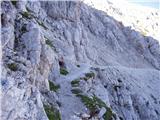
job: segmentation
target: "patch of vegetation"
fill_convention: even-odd
[[[65,75],[67,75],[69,72],[64,68],[60,68],[60,74]]]
[[[93,78],[95,77],[95,73],[91,72],[90,73],[86,73],[84,78],[83,79],[87,81],[88,79]]]
[[[17,3],[17,1],[15,0],[11,0],[12,3],[15,7]]]
[[[77,65],[77,67],[80,67],[80,65]]]
[[[48,105],[44,105],[44,109],[46,113],[49,120],[61,120],[61,116],[59,111],[56,109]]]
[[[95,77],[95,75],[92,71],[91,73],[86,73],[85,76],[89,78],[94,77]]]
[[[99,112],[100,108],[104,107],[106,110],[106,112],[103,116],[104,120],[112,120],[112,118],[114,115],[111,109],[112,108],[107,107],[107,106],[101,99],[94,95],[92,97],[88,97],[88,96],[81,94],[83,93],[78,91],[80,90],[76,91],[78,90],[74,91],[74,95],[75,93],[78,98],[79,96],[81,100],[84,104],[89,110],[90,111],[90,115],[94,116],[96,114]]]
[[[96,113],[98,109],[97,108],[96,102],[91,98],[85,95],[80,94],[76,95],[81,98],[81,100],[84,104],[89,110],[91,114]]]
[[[53,47],[52,42],[48,39],[46,39],[45,43],[51,47]]]
[[[49,87],[51,91],[57,92],[57,91],[60,87],[60,85],[55,85],[53,82],[49,81]]]
[[[52,40],[50,40],[46,37],[44,36],[46,40],[45,41],[46,44],[49,45],[56,53],[56,48],[55,47],[51,41]]]
[[[101,99],[94,95],[93,98],[93,99],[101,109],[102,107],[106,108],[106,112],[103,116],[104,120],[112,120],[112,118],[114,115],[111,109],[112,108],[107,107],[107,106]]]
[[[37,23],[45,29],[47,30],[48,29],[44,24],[43,22],[39,22],[37,19]]]
[[[72,89],[71,92],[76,95],[79,95],[83,92],[81,90],[77,88],[78,89]]]
[[[29,9],[26,5],[26,10],[29,12],[33,12]]]
[[[78,87],[79,85],[80,80],[78,79],[76,79],[72,81],[71,82],[72,87]]]
[[[114,117],[114,115],[111,109],[112,108],[107,107],[106,110],[106,112],[103,116],[104,120],[112,120],[112,117]]]
[[[9,63],[11,64],[7,64],[8,68],[13,71],[17,71],[18,69],[18,67],[16,63]]]
[[[26,12],[21,13],[23,17],[28,18],[26,19],[31,19],[31,14],[29,12],[25,11]]]

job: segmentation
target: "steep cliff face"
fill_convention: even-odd
[[[1,94],[2,112],[1,116],[2,120],[61,120],[111,120],[159,120],[160,118],[160,61],[160,50],[158,41],[150,36],[145,36],[141,33],[124,25],[109,15],[115,6],[109,2],[104,4],[111,6],[105,13],[80,1],[16,1],[18,2],[3,1],[1,4],[1,37],[2,55]]]

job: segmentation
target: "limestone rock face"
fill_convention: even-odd
[[[1,45],[2,51],[1,80],[1,97],[2,109],[1,120],[46,120],[50,119],[61,120],[114,120],[160,120],[160,46],[158,41],[156,32],[159,24],[153,23],[154,28],[147,27],[151,33],[146,35],[136,29],[140,28],[144,30],[144,26],[134,23],[136,27],[123,25],[128,19],[132,19],[131,23],[138,20],[141,24],[141,18],[133,20],[134,17],[129,15],[127,20],[127,13],[110,1],[102,2],[104,8],[100,10],[99,2],[92,0],[92,4],[85,1],[18,1],[17,2],[5,1],[1,2]],[[159,13],[155,10],[150,11],[156,15],[147,16],[153,18],[157,21]],[[119,19],[123,22],[118,21]]]

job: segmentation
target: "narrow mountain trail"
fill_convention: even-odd
[[[80,113],[85,110],[85,107],[81,107],[83,106],[83,104],[80,99],[75,96],[71,91],[72,90],[71,81],[76,79],[82,76],[86,73],[90,71],[90,66],[89,66],[85,64],[81,64],[81,67],[78,68],[72,71],[67,75],[66,76],[62,76],[58,79],[56,80],[58,84],[60,84],[61,87],[59,91],[58,90],[58,94],[61,105],[60,109],[62,117],[63,120],[68,120],[72,119],[68,117],[75,115],[73,114],[77,113]]]
[[[128,71],[127,73],[133,74],[137,70],[141,73],[139,74],[144,74],[149,71],[157,72],[157,70],[151,69],[147,69],[147,70],[142,68],[138,69],[139,68],[129,68],[121,66],[106,66],[94,65],[84,64],[80,64],[80,65],[79,69],[78,67],[71,70],[69,74],[65,76],[61,75],[59,79],[56,80],[56,83],[60,84],[61,87],[59,91],[58,92],[59,99],[61,104],[60,109],[62,117],[63,120],[71,120],[71,118],[70,117],[74,115],[76,113],[82,113],[82,111],[85,111],[85,107],[79,98],[74,95],[71,91],[72,90],[71,81],[72,81],[81,77],[85,75],[83,74],[90,72],[92,68],[107,69],[120,69],[126,71],[124,72]],[[128,82],[134,84],[131,82],[138,82],[136,81],[128,81]]]

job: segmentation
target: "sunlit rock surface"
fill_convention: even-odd
[[[152,11],[146,14],[147,10],[141,10],[146,13],[141,12],[139,7],[136,8],[127,6],[119,7],[114,2],[108,1],[104,1],[98,2],[93,0],[89,1],[21,1],[15,2],[5,1],[1,2],[1,45],[2,51],[1,96],[2,110],[1,119],[4,120],[64,120],[128,120],[160,120],[160,114],[160,47],[158,41],[158,32],[159,22],[158,24],[159,10],[149,9]],[[148,31],[144,33],[145,28]]]

